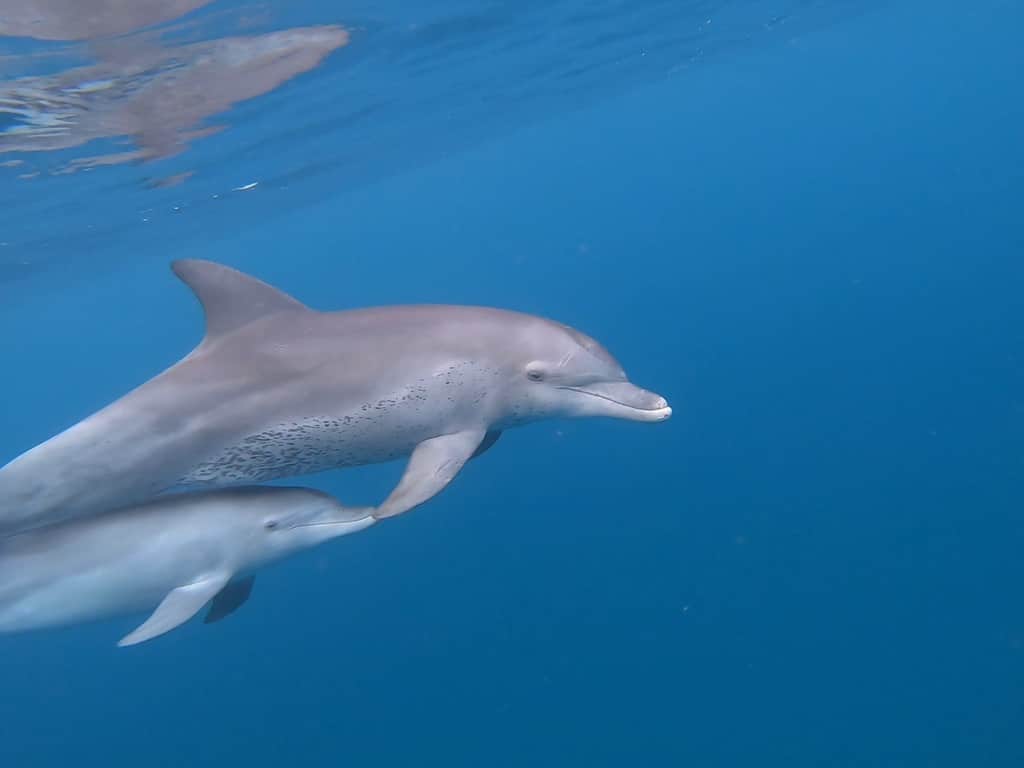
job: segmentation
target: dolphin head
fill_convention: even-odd
[[[574,328],[548,320],[538,320],[528,324],[514,341],[515,359],[510,371],[508,397],[511,413],[506,417],[509,424],[547,418],[574,418],[600,416],[643,422],[657,422],[667,420],[673,413],[664,397],[639,387],[629,381],[620,363],[598,342]]]
[[[364,529],[375,522],[370,508],[344,507],[333,497],[328,494],[308,488],[258,487],[251,491],[259,496],[256,503],[249,506],[247,517],[252,535],[249,539],[250,551],[246,559],[255,564],[279,559],[337,537]]]

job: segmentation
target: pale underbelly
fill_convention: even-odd
[[[157,578],[149,574],[129,570],[119,580],[116,573],[98,579],[90,574],[72,574],[41,587],[21,593],[7,593],[0,602],[0,633],[61,626],[81,623],[154,609],[176,584],[168,584],[167,578]]]

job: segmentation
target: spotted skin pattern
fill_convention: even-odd
[[[480,408],[487,396],[489,381],[497,378],[499,371],[470,361],[461,361],[445,368],[430,379],[420,379],[398,395],[363,404],[352,413],[338,416],[311,415],[303,419],[278,423],[245,437],[197,465],[181,478],[175,487],[185,488],[265,482],[282,476],[299,476],[333,469],[394,460],[409,454],[415,446],[429,435],[430,414],[437,414],[427,404],[442,399],[454,410],[457,404]]]

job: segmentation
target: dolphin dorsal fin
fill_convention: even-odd
[[[262,317],[284,311],[308,311],[308,307],[287,294],[270,285],[239,271],[218,263],[196,259],[180,259],[171,263],[172,270],[194,293],[204,310],[206,321],[206,340],[211,339],[230,332]]]

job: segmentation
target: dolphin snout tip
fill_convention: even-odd
[[[641,420],[656,423],[666,421],[672,416],[673,410],[664,397],[659,396],[652,400],[647,409],[643,410]]]
[[[655,393],[651,393],[653,397],[650,407],[651,412],[655,416],[654,421],[664,421],[669,419],[672,415],[673,411],[666,398]]]

